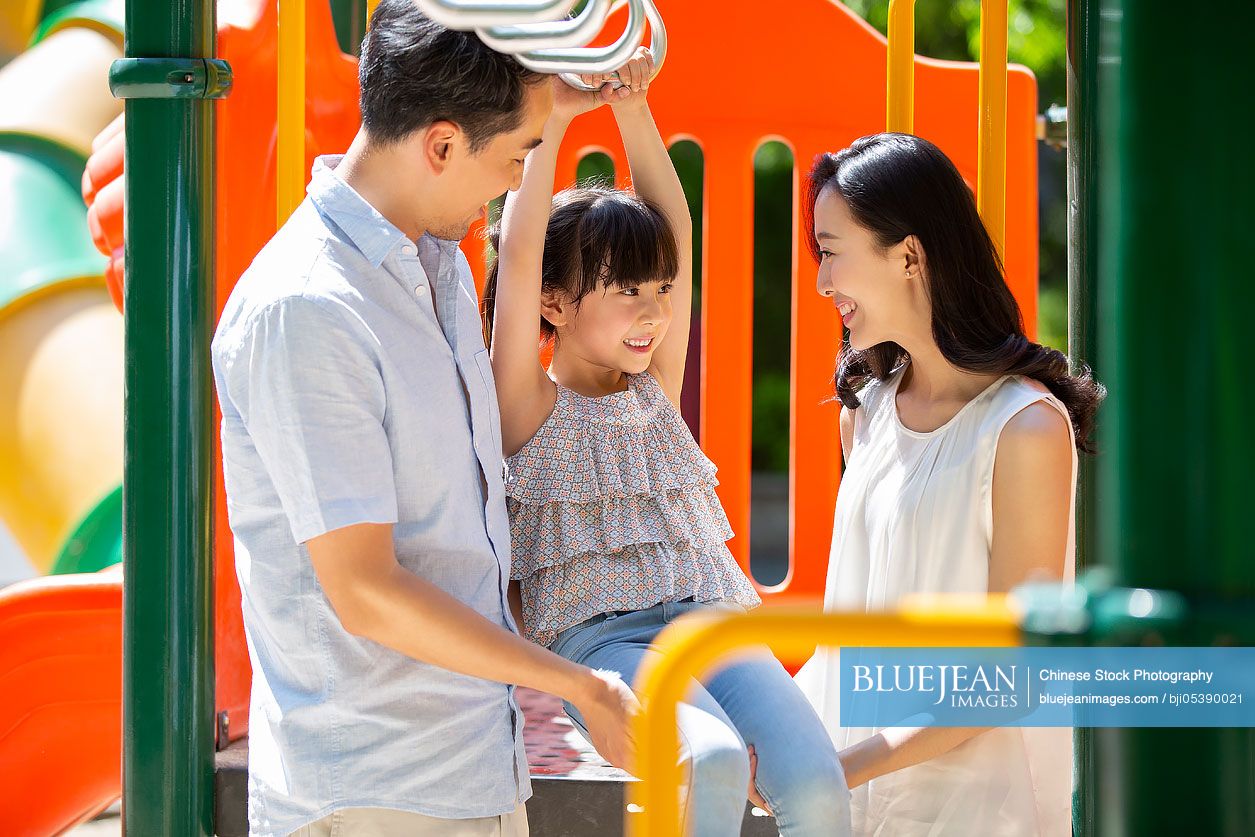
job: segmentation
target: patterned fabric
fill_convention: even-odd
[[[554,410],[535,436],[508,463],[506,490],[512,537],[512,577],[521,581],[525,634],[538,644],[549,645],[560,631],[604,612],[643,609],[691,597],[698,601],[730,600],[751,608],[762,602],[725,545],[733,533],[716,494],[716,468],[699,448],[678,412],[650,374],[628,376],[628,390],[593,399],[559,386]]]

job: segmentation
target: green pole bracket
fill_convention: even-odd
[[[168,58],[122,58],[113,62],[109,75],[109,86],[114,97],[120,99],[219,99],[227,97],[232,85],[232,71],[228,63],[222,59]]]
[[[1224,600],[1188,595],[1168,590],[1112,586],[1112,573],[1104,567],[1085,572],[1074,586],[1051,584],[1029,584],[1017,589],[1014,594],[1025,605],[1021,625],[1026,645],[1073,646],[1140,646],[1144,645],[1197,646],[1255,645],[1255,602],[1239,598]]]

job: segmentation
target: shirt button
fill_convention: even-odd
[[[415,287],[415,292],[417,296],[421,297],[425,295],[427,289],[425,285],[420,285]]]
[[[401,248],[401,253],[406,256],[410,256],[414,255],[415,251],[413,247],[408,245],[406,245]]]

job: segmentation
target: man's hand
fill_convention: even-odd
[[[597,752],[611,764],[632,774],[635,761],[635,743],[632,732],[635,719],[641,710],[638,699],[618,675],[609,672],[593,671],[585,693],[571,702],[578,708]]]

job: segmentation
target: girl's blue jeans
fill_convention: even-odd
[[[835,748],[819,717],[781,664],[768,651],[755,649],[693,686],[677,713],[683,761],[690,777],[684,808],[685,833],[694,837],[725,837],[740,834],[750,776],[748,745],[754,746],[758,759],[756,787],[773,811],[782,837],[836,837],[851,834],[849,792]],[[704,608],[741,608],[737,605],[688,601],[661,604],[646,610],[603,614],[562,631],[549,648],[564,658],[589,667],[614,671],[631,684],[645,657],[658,653],[650,646],[667,623],[685,613]],[[589,737],[578,710],[567,702],[566,711],[582,734]]]

